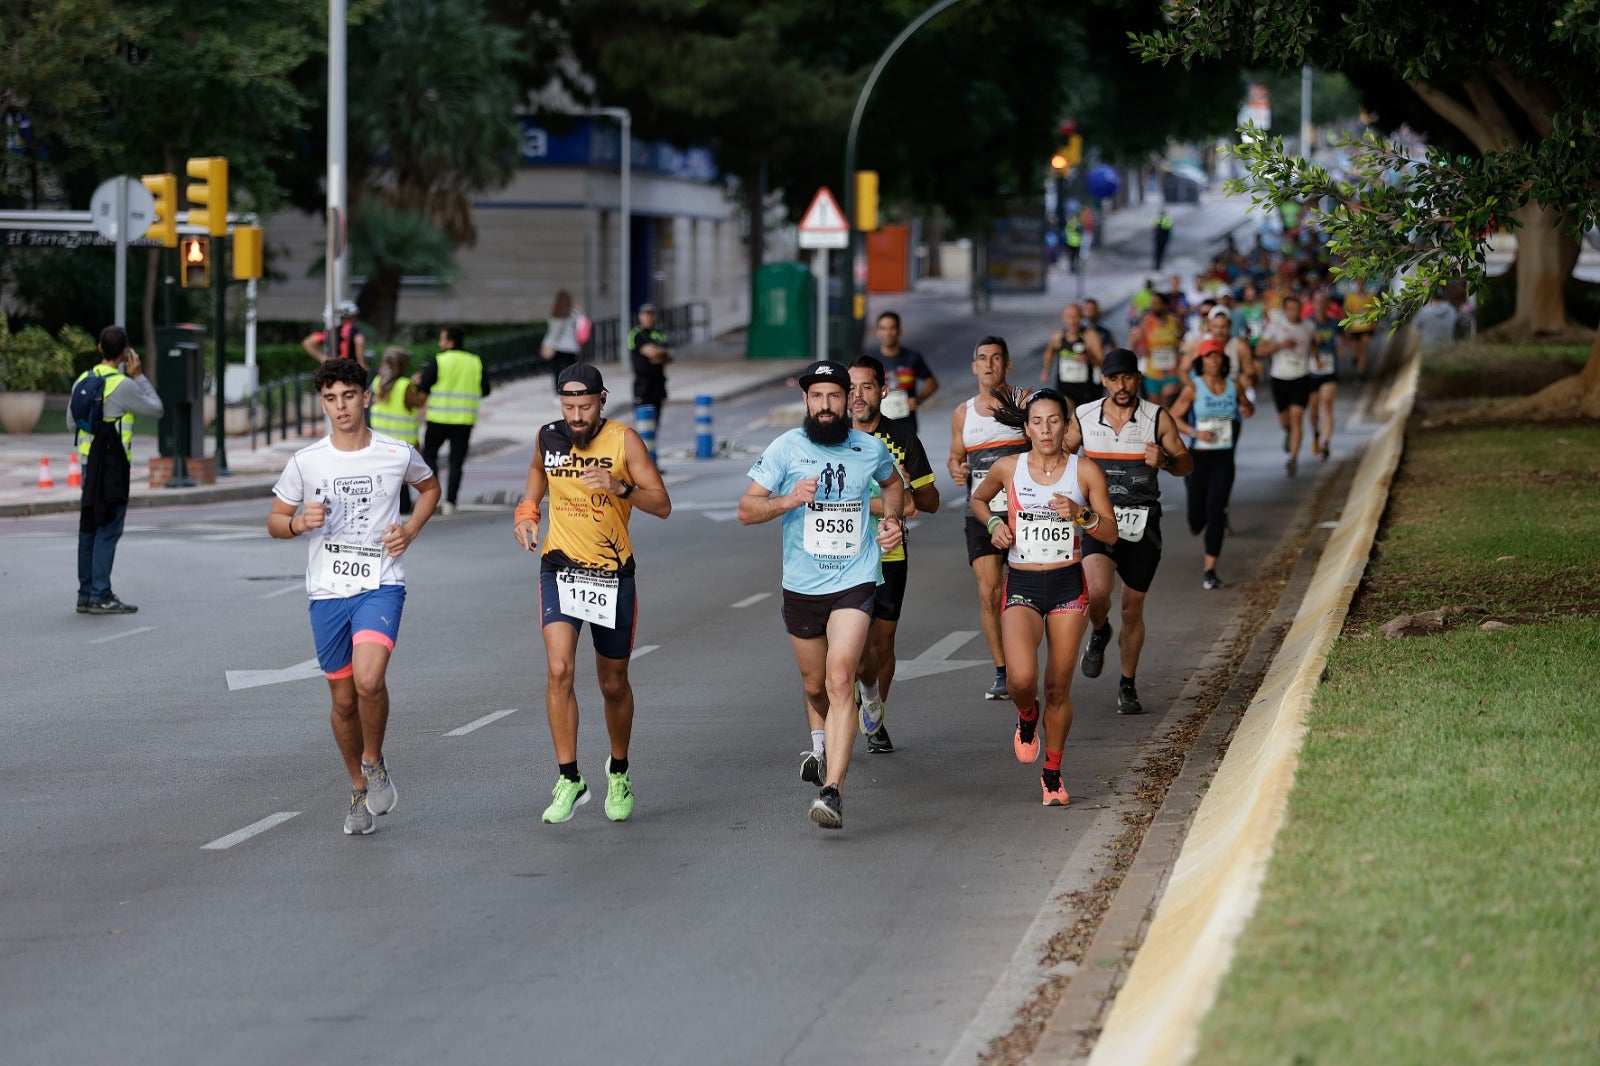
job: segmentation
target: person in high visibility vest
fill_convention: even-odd
[[[1080,257],[1083,244],[1083,229],[1081,221],[1076,213],[1068,215],[1064,228],[1063,238],[1069,265],[1069,271],[1074,274],[1078,274],[1080,267]]]
[[[1153,252],[1154,270],[1160,271],[1171,235],[1174,224],[1173,220],[1163,209],[1156,215],[1153,226]]]
[[[448,441],[450,448],[449,473],[443,512],[448,515],[455,512],[472,429],[476,422],[481,401],[490,394],[491,388],[479,357],[464,349],[464,330],[458,326],[449,326],[441,330],[439,342],[441,350],[434,360],[426,362],[413,382],[427,398],[426,427],[422,454],[429,467],[437,471],[439,450]]]
[[[93,434],[77,433],[77,448],[83,468],[78,549],[78,574],[77,613],[101,614],[134,614],[138,608],[119,599],[111,589],[110,578],[130,496],[133,429],[135,414],[157,419],[163,414],[163,403],[142,371],[140,356],[130,347],[124,327],[106,326],[97,342],[102,361],[77,379],[93,374],[104,378],[102,421]],[[76,428],[70,410],[66,417],[69,428]]]
[[[426,399],[409,379],[410,352],[398,346],[389,346],[381,357],[379,376],[374,388],[374,397],[369,412],[369,421],[372,428],[414,448],[419,446],[420,411]],[[407,516],[413,510],[409,488],[403,483],[400,488],[400,513]]]

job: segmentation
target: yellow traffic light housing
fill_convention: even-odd
[[[156,240],[164,247],[173,248],[178,246],[177,223],[177,202],[176,179],[172,174],[143,175],[140,182],[155,196],[154,217],[145,234],[146,238]]]
[[[1083,137],[1078,134],[1072,134],[1068,139],[1068,143],[1060,148],[1052,158],[1051,163],[1053,169],[1060,173],[1064,173],[1081,164],[1083,149]]]
[[[855,227],[862,232],[874,231],[879,228],[879,174],[874,171],[861,170],[856,172]]]
[[[263,271],[263,232],[261,227],[256,225],[238,225],[234,227],[232,255],[232,275],[235,280],[248,280],[261,278]]]
[[[208,239],[200,237],[186,237],[181,240],[181,283],[183,288],[208,288],[210,284],[210,260]]]
[[[187,176],[200,181],[186,185],[186,199],[194,206],[187,212],[187,222],[191,225],[203,226],[212,237],[223,237],[227,232],[228,195],[228,161],[222,157],[189,158],[186,167]]]

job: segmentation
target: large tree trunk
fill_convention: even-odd
[[[744,180],[745,205],[749,221],[749,262],[752,280],[764,260],[765,218],[765,168],[763,164],[757,164],[751,167]]]
[[[387,341],[395,336],[401,275],[398,270],[375,271],[368,279],[357,298],[360,317],[371,324],[381,340]],[[369,364],[373,359],[371,347],[369,348]]]
[[[1512,317],[1486,334],[1496,340],[1507,341],[1564,337],[1578,330],[1586,336],[1588,332],[1567,314],[1563,286],[1575,267],[1580,251],[1579,243],[1563,226],[1560,215],[1531,204],[1516,212],[1520,227],[1516,232],[1517,252],[1515,267],[1515,306]]]

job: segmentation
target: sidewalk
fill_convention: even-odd
[[[135,436],[131,508],[208,503],[267,497],[291,454],[321,436],[321,419],[307,423],[307,435],[250,448],[249,436],[228,438],[226,456],[231,475],[212,485],[176,489],[148,487],[148,461],[156,443],[145,433]],[[80,490],[65,486],[74,436],[63,431],[22,435],[0,433],[0,517],[69,512],[79,508]],[[707,394],[722,402],[786,381],[806,365],[807,360],[749,360],[744,357],[744,335],[742,331],[680,348],[669,373],[670,406],[693,405],[696,395]],[[540,376],[498,385],[483,403],[473,437],[473,454],[482,455],[532,442],[539,427],[560,417],[550,377]],[[632,411],[628,401],[632,372],[620,364],[600,364],[611,395],[612,414],[620,421],[632,422]],[[49,459],[55,488],[37,488],[41,456]],[[215,437],[208,435],[206,455],[214,455]],[[45,420],[63,419],[60,411],[46,411]]]

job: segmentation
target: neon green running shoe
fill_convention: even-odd
[[[581,777],[576,781],[572,781],[559,775],[552,792],[552,802],[542,814],[542,821],[550,824],[561,823],[570,820],[576,807],[588,802],[589,794],[585,783]]]
[[[608,756],[606,764],[608,782],[605,803],[605,812],[610,820],[618,822],[625,821],[630,817],[633,810],[634,802],[628,770],[617,773],[611,772],[612,761]]]

